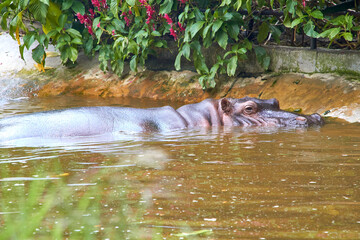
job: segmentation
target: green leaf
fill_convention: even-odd
[[[80,32],[75,29],[71,28],[70,28],[65,31],[73,38],[82,38],[82,36]]]
[[[296,2],[298,1],[291,0],[287,0],[286,3],[286,9],[290,12],[288,13],[295,14],[296,10],[296,7],[298,3]]]
[[[79,38],[75,38],[71,41],[71,45],[72,44],[82,45],[82,40]]]
[[[238,40],[238,36],[240,31],[240,29],[239,25],[235,22],[229,22],[231,23],[227,24],[227,28],[229,36],[236,41]]]
[[[132,7],[135,6],[136,1],[134,0],[126,0],[126,3]]]
[[[350,32],[347,32],[343,33],[343,35],[344,39],[348,41],[352,41],[353,40],[353,36]]]
[[[46,24],[46,16],[48,12],[48,7],[50,6],[39,1],[31,1],[29,5],[29,10],[33,15],[36,20],[41,22],[42,24]]]
[[[304,26],[304,33],[308,36],[314,38],[315,38],[319,35],[318,34],[314,29],[315,29],[315,26],[311,20],[307,22]]]
[[[159,13],[161,14],[170,13],[174,2],[173,0],[166,0],[160,5],[160,9]]]
[[[190,60],[190,50],[191,52],[190,48],[190,44],[189,43],[185,43],[182,48],[182,52],[184,57],[189,60]]]
[[[196,21],[202,21],[206,18],[205,17],[204,13],[197,8],[195,8],[194,11]]]
[[[49,5],[49,0],[40,0],[40,2],[45,3],[43,4]]]
[[[222,2],[220,6],[220,7],[227,6],[231,4],[231,0],[222,0]]]
[[[37,63],[41,64],[43,61],[43,57],[44,59],[45,53],[44,46],[40,44],[37,47],[32,50],[32,57]]]
[[[29,49],[36,39],[36,38],[35,34],[31,33],[27,33],[29,34],[24,35],[23,39],[24,45],[25,45],[27,49]]]
[[[291,28],[291,22],[292,24],[291,17],[289,15],[285,15],[285,17],[283,23],[286,28]]]
[[[218,19],[219,20],[216,20],[212,26],[212,37],[214,37],[217,32],[221,27],[223,23],[223,21]]]
[[[316,10],[312,12],[311,11],[310,15],[315,18],[318,19],[323,19],[324,18],[323,14],[320,10]]]
[[[298,18],[293,21],[292,22],[290,27],[293,28],[299,24],[303,22],[303,18]]]
[[[219,31],[219,32],[216,37],[216,41],[218,42],[219,46],[223,48],[224,49],[226,49],[226,47],[228,43],[228,37],[227,33],[223,31]]]
[[[246,0],[246,7],[249,14],[252,12],[251,5],[252,7],[252,0]]]
[[[193,59],[194,65],[196,69],[196,71],[200,74],[206,74],[210,71],[209,70],[205,62],[205,61],[204,57],[202,53],[197,51],[194,51],[193,55]]]
[[[236,71],[238,58],[236,54],[235,56],[231,57],[227,65],[227,72],[228,76],[234,76]]]
[[[117,32],[124,32],[125,27],[125,23],[124,22],[120,20],[115,18],[114,20],[113,18],[112,24]]]
[[[277,43],[281,42],[280,41],[281,32],[278,27],[274,26],[275,25],[270,25],[270,30],[272,34],[272,35]]]
[[[68,49],[68,58],[73,62],[75,62],[77,59],[78,55],[78,51],[77,49],[73,47],[66,48]]]
[[[243,1],[241,0],[236,0],[235,5],[234,3],[234,7],[236,10],[237,11],[240,9],[243,3]]]
[[[151,34],[153,36],[159,37],[162,36],[160,32],[156,31],[152,31]]]
[[[70,6],[72,6],[74,1],[72,0],[64,0],[62,3],[62,9],[63,11],[68,9],[72,7]]]
[[[189,29],[191,37],[192,38],[194,38],[196,34],[200,31],[203,26],[205,22],[206,21],[198,21],[200,22],[196,22],[196,23],[191,25]]]
[[[67,18],[67,15],[63,14],[61,14],[58,20],[59,24],[60,27],[63,28],[64,28]]]
[[[7,18],[10,13],[10,11],[6,12],[2,15],[1,20],[1,27],[3,30],[7,30]]]
[[[360,31],[360,26],[356,26],[352,28],[352,31]]]
[[[83,15],[85,14],[85,7],[82,3],[81,1],[74,1],[72,7],[71,6],[72,10],[76,13],[79,13]]]
[[[176,70],[178,71],[181,70],[181,58],[183,54],[183,53],[181,50],[176,57],[174,65]]]
[[[19,46],[19,50],[21,58],[21,59],[25,61],[23,54],[24,52],[25,45],[21,45]]]
[[[60,56],[62,63],[66,63],[67,62],[69,57],[68,52],[65,48],[65,51],[61,51],[61,55]]]
[[[118,18],[118,14],[119,6],[118,8],[120,1],[118,0],[111,0],[110,3],[110,10],[113,15],[114,16],[116,17],[114,18]]]
[[[91,38],[89,38],[84,45],[84,49],[86,54],[90,54],[93,47],[93,39]]]
[[[128,50],[129,52],[134,54],[137,55],[139,51],[139,48],[137,44],[134,40],[130,40],[129,44],[128,45]]]
[[[264,69],[267,70],[269,68],[270,62],[270,56],[268,56],[264,48],[262,47],[256,46],[258,47],[254,47],[254,49],[256,56],[257,60]]]
[[[260,25],[259,30],[259,32],[257,36],[257,39],[259,43],[261,43],[268,37],[270,29],[269,24],[265,21]]]
[[[214,23],[210,23],[210,24],[206,26],[203,30],[202,35],[203,39],[206,38],[207,35],[209,31],[213,24]]]
[[[137,70],[137,57],[138,56],[134,55],[131,60],[130,63],[130,69],[134,72],[138,71]]]

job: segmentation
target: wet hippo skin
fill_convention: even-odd
[[[279,102],[275,99],[264,100],[255,98],[246,97],[238,99],[233,98],[213,99],[207,99],[201,102],[194,104],[184,105],[176,110],[169,106],[154,108],[143,109],[119,107],[83,107],[26,114],[0,119],[0,141],[23,138],[42,137],[58,138],[72,136],[86,136],[97,135],[105,133],[132,132],[140,132],[167,131],[177,129],[205,127],[228,126],[264,126],[287,127],[295,127],[322,126],[324,122],[320,115],[316,114],[308,115],[303,115],[284,111],[279,108]]]

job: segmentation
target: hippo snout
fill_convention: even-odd
[[[309,115],[309,116],[311,123],[311,124],[318,125],[322,125],[324,124],[324,120],[323,119],[318,113],[316,113]]]

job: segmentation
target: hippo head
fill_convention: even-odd
[[[220,107],[224,115],[223,119],[224,125],[239,126],[264,126],[287,127],[299,127],[320,126],[324,124],[324,121],[319,114],[304,115],[285,111],[280,109],[278,100],[274,98],[266,100],[254,98],[246,97],[241,99],[229,98],[224,98],[220,100]]]

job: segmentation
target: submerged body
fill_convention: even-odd
[[[58,138],[74,136],[89,136],[107,133],[132,132],[144,132],[167,131],[177,129],[204,127],[227,126],[264,126],[287,127],[306,127],[314,125],[319,126],[324,123],[319,114],[305,115],[297,114],[280,110],[278,101],[274,99],[265,100],[246,97],[241,99],[225,98],[219,100],[211,99],[207,99],[199,103],[186,105],[181,107],[176,110],[169,106],[158,108],[141,109],[120,107],[85,107],[50,111],[21,115],[0,119],[0,141],[4,141],[23,138],[41,137],[48,138]]]

